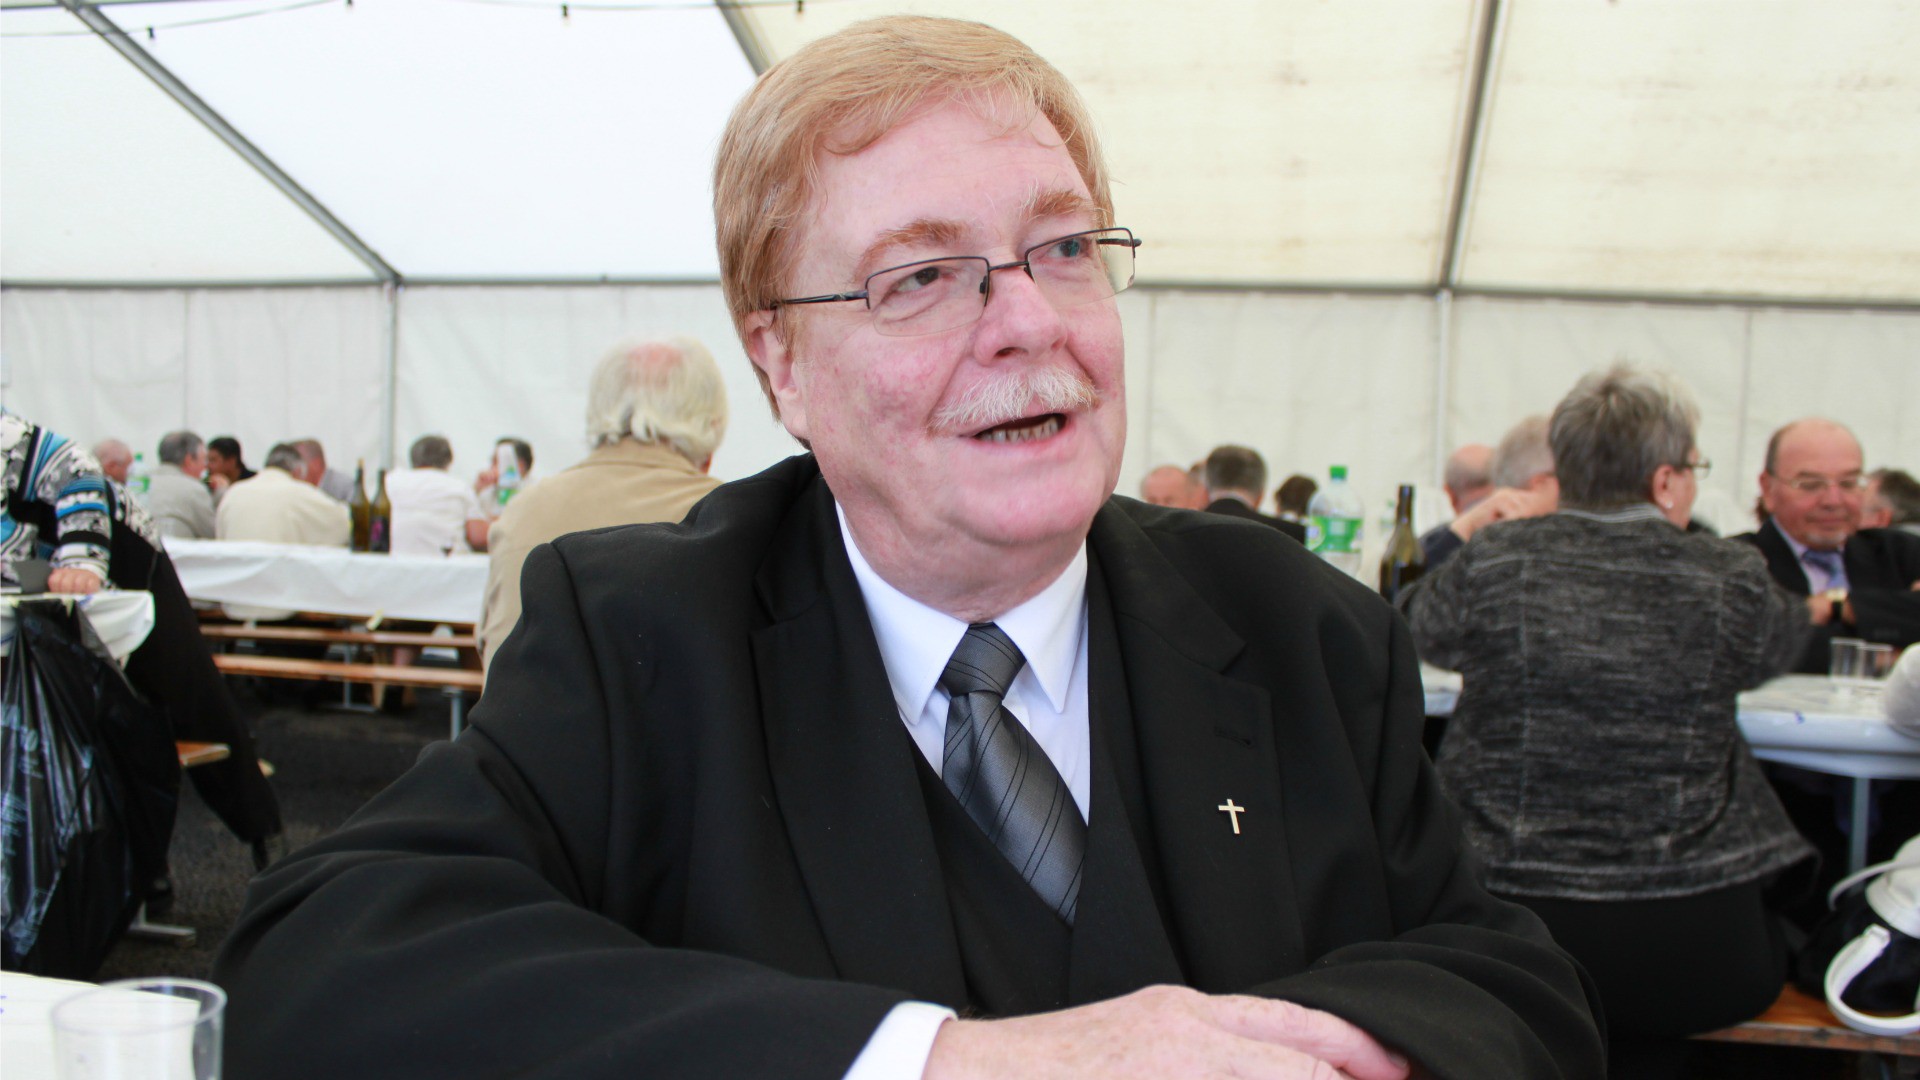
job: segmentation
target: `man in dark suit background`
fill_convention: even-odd
[[[1209,502],[1205,508],[1208,512],[1260,522],[1278,530],[1304,545],[1306,534],[1304,525],[1265,514],[1258,509],[1266,485],[1267,469],[1261,454],[1251,448],[1230,444],[1217,447],[1209,453],[1203,466]]]
[[[902,17],[864,23],[809,45],[762,76],[724,135],[714,188],[724,286],[744,344],[784,425],[813,451],[710,494],[682,522],[579,533],[534,550],[522,572],[523,617],[498,654],[472,722],[342,828],[259,878],[218,969],[231,994],[229,1061],[243,1075],[656,1077],[1307,1076],[1599,1076],[1602,1058],[1589,985],[1531,915],[1484,893],[1420,744],[1422,697],[1409,635],[1380,599],[1273,532],[1113,497],[1126,429],[1118,292],[1132,281],[1134,239],[1111,225],[1111,198],[1089,118],[1061,75],[1010,37],[974,23]]]
[[[1806,418],[1783,426],[1770,437],[1760,481],[1762,506],[1768,516],[1757,531],[1738,536],[1762,550],[1774,580],[1790,591],[1808,597],[1816,628],[1798,670],[1823,674],[1828,670],[1830,643],[1834,637],[1855,637],[1890,644],[1898,651],[1920,640],[1920,538],[1894,529],[1860,528],[1866,482],[1863,451],[1851,430],[1829,419]]]
[[[1807,597],[1815,627],[1797,669],[1818,675],[1828,672],[1831,641],[1836,637],[1856,637],[1893,644],[1897,650],[1920,639],[1920,538],[1894,529],[1860,529],[1865,484],[1863,451],[1851,430],[1826,418],[1806,418],[1784,425],[1770,436],[1760,479],[1761,505],[1767,516],[1757,531],[1736,536],[1760,548],[1774,580],[1790,592]],[[1838,827],[1835,807],[1851,796],[1852,783],[1837,777],[1770,762],[1763,767],[1797,828],[1823,853],[1815,891],[1792,914],[1797,921],[1810,926],[1826,912],[1825,893],[1847,870],[1848,837]],[[1878,825],[1868,845],[1869,860],[1890,859],[1899,844],[1920,829],[1920,785],[1910,781],[1873,781],[1871,789]]]

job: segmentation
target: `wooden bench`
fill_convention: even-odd
[[[1813,998],[1789,983],[1774,1004],[1762,1015],[1739,1025],[1695,1036],[1702,1040],[1736,1042],[1902,1056],[1920,1056],[1920,1035],[1888,1036],[1873,1035],[1847,1027],[1836,1018],[1824,1000]]]
[[[223,674],[260,677],[436,688],[444,689],[451,697],[451,734],[456,737],[463,727],[464,711],[463,693],[478,694],[484,687],[484,672],[469,669],[310,660],[226,653],[217,653],[212,657],[216,666]]]
[[[473,635],[438,636],[429,633],[332,629],[312,627],[256,626],[208,623],[201,626],[202,636],[208,639],[226,641],[268,641],[325,644],[432,647],[465,650],[478,650],[478,639]]]
[[[176,740],[177,757],[181,768],[186,769],[227,759],[232,754],[228,744],[222,743],[181,741]]]

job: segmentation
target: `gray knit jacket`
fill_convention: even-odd
[[[1736,725],[1736,694],[1792,667],[1809,632],[1806,605],[1773,583],[1757,551],[1741,543],[1685,533],[1643,504],[1604,512],[1571,511],[1490,526],[1403,598],[1422,659],[1463,673],[1464,686],[1436,762],[1445,787],[1462,808],[1469,838],[1485,862],[1487,887],[1511,895],[1606,901],[1686,896],[1753,880],[1813,854],[1788,819]]]

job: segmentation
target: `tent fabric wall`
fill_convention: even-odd
[[[1675,373],[1702,403],[1702,447],[1714,464],[1702,509],[1724,528],[1745,528],[1769,431],[1792,417],[1822,412],[1850,422],[1866,445],[1868,464],[1920,468],[1920,314],[1462,297],[1452,303],[1443,392],[1439,310],[1432,297],[1139,288],[1121,297],[1128,352],[1130,430],[1119,490],[1130,493],[1156,464],[1191,464],[1218,442],[1248,443],[1267,457],[1275,482],[1294,470],[1323,478],[1329,464],[1347,464],[1369,506],[1379,511],[1402,481],[1422,484],[1422,520],[1442,518],[1435,447],[1496,440],[1520,416],[1549,410],[1583,372],[1623,359]],[[161,433],[178,426],[238,435],[256,463],[273,440],[301,434],[322,438],[336,465],[380,458],[387,301],[378,287],[209,290],[0,290],[0,398],[8,407],[86,441],[112,434],[149,451]],[[727,378],[733,420],[713,471],[729,480],[755,472],[798,448],[770,416],[715,285],[666,286],[438,286],[400,290],[393,434],[397,457],[416,436],[437,431],[454,441],[457,472],[478,470],[496,437],[515,433],[536,445],[538,475],[562,468],[584,454],[581,421],[587,372],[613,342],[687,332],[709,345]]]
[[[336,468],[356,457],[376,458],[380,454],[387,307],[377,286],[345,288],[205,290],[0,290],[0,338],[5,344],[0,404],[86,443],[108,436],[121,438],[153,461],[159,436],[185,426],[208,438],[227,433],[240,439],[248,464],[257,467],[274,441],[310,435],[322,439]]]

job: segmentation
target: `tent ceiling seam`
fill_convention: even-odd
[[[764,73],[771,64],[771,59],[768,49],[753,23],[751,14],[732,0],[714,0],[715,6],[719,11],[756,77]]]
[[[1442,289],[1455,288],[1463,259],[1467,224],[1472,214],[1482,154],[1493,75],[1504,34],[1504,0],[1485,0],[1484,16],[1475,45],[1474,61],[1475,69],[1468,100],[1463,134],[1451,181],[1451,195],[1441,254],[1442,262],[1436,287]]]

